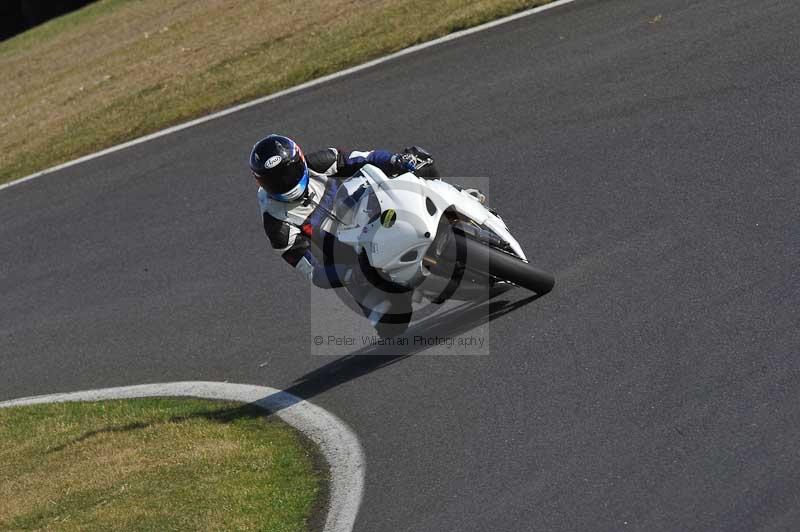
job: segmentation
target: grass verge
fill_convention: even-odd
[[[86,403],[68,403],[0,409],[0,529],[99,530],[263,530],[286,532],[306,530],[323,482],[323,474],[315,470],[313,453],[293,429],[278,421],[265,419],[257,407],[201,400],[160,398]]]
[[[78,11],[53,20],[0,44],[0,170],[0,183],[237,103],[244,102],[424,41],[545,3],[549,0],[441,0],[372,0],[364,3],[351,0],[312,0],[300,3],[281,0],[204,1],[170,0],[101,0]]]

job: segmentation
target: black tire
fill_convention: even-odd
[[[381,338],[389,338],[402,335],[408,328],[412,317],[413,310],[411,296],[410,292],[401,294],[389,294],[388,298],[391,304],[389,311],[380,320],[376,325],[376,331]]]
[[[511,254],[492,247],[467,237],[459,235],[460,243],[466,246],[466,268],[474,270],[528,289],[538,294],[545,294],[551,291],[555,283],[555,279],[553,275],[538,269]]]

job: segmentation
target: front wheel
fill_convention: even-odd
[[[538,294],[545,294],[551,291],[555,283],[555,277],[551,274],[538,269],[526,262],[513,255],[462,235],[457,235],[458,245],[463,245],[466,256],[466,268],[483,274],[487,274],[499,280],[503,280],[528,289]]]

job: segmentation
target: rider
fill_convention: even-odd
[[[252,149],[249,162],[252,173],[259,185],[258,194],[265,232],[271,244],[289,264],[306,276],[319,288],[333,288],[342,286],[347,274],[328,261],[318,259],[312,251],[312,242],[320,249],[324,238],[323,223],[331,209],[341,179],[349,177],[366,164],[371,164],[391,175],[412,171],[424,165],[418,176],[428,178],[438,177],[432,158],[425,150],[415,146],[407,148],[400,154],[384,150],[356,151],[333,148],[327,148],[305,155],[298,144],[283,135],[272,134],[256,142]]]

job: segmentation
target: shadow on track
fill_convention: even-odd
[[[228,423],[244,417],[269,417],[281,410],[265,407],[266,404],[275,404],[278,394],[285,409],[302,401],[310,399],[326,391],[395,363],[427,349],[410,341],[407,346],[367,346],[333,361],[300,377],[293,385],[280,392],[248,404],[230,408],[197,413],[187,416],[175,416],[159,423],[178,423],[194,418],[203,418],[222,423]],[[491,299],[464,304],[427,319],[411,327],[404,335],[412,338],[416,335],[424,336],[457,336],[475,327],[491,321],[531,303],[541,296],[533,295],[517,301]],[[56,452],[101,434],[145,429],[153,423],[139,423],[118,425],[87,432],[65,444],[49,449],[48,453]]]
[[[367,346],[331,362],[297,379],[285,392],[306,400],[337,386],[350,381],[397,362],[427,349],[427,347],[408,342],[405,346],[396,345],[386,346],[379,345]],[[457,336],[477,326],[489,322],[532,302],[541,296],[534,295],[524,299],[512,302],[507,300],[487,301],[465,304],[423,321],[411,327],[403,336],[410,338],[417,336],[433,337],[438,336]]]

